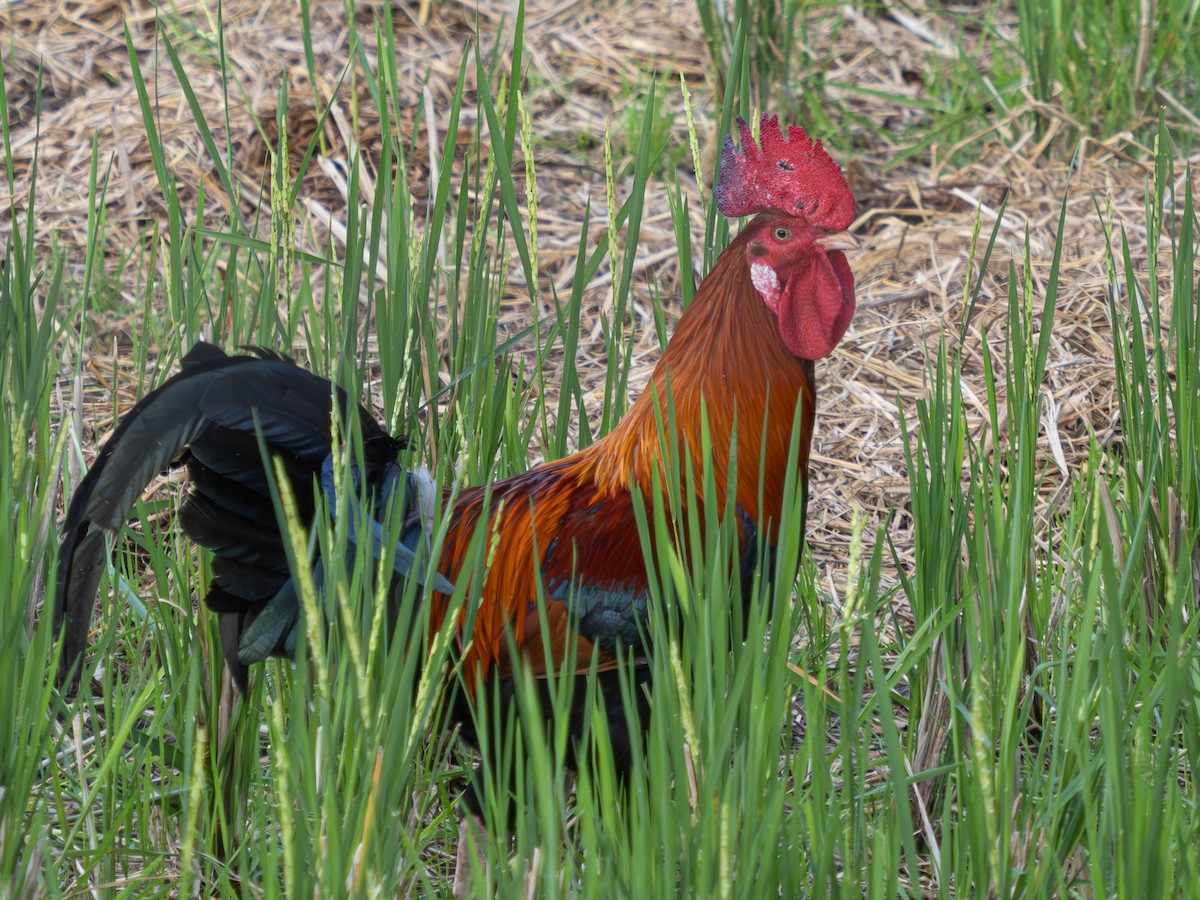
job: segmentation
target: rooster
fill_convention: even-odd
[[[431,593],[430,630],[454,630],[463,698],[451,712],[471,738],[470,703],[484,689],[510,695],[516,664],[537,675],[559,674],[568,660],[576,673],[613,673],[620,660],[641,657],[649,578],[635,518],[635,492],[649,504],[666,492],[660,454],[662,412],[671,404],[680,447],[696,473],[703,470],[700,412],[704,406],[721,509],[731,497],[737,511],[744,582],[752,573],[759,541],[770,550],[781,521],[785,482],[794,473],[805,494],[816,399],[814,361],[831,353],[848,327],[855,305],[853,278],[844,253],[858,245],[849,231],[856,201],[836,161],[797,125],[783,133],[775,116],[762,116],[761,147],[739,117],[741,151],[727,137],[715,198],[727,217],[754,216],[720,256],[680,320],[644,391],[615,429],[585,449],[485,487],[462,489],[446,512],[449,522]],[[276,518],[259,442],[283,465],[304,522],[311,522],[320,502],[333,503],[332,407],[356,408],[324,379],[270,354],[232,357],[201,343],[184,358],[181,371],[135,406],[108,441],[69,505],[60,555],[56,624],[65,630],[62,672],[78,674],[106,549],[102,532],[119,529],[150,479],[174,460],[186,463],[193,487],[179,515],[184,532],[215,555],[206,604],[218,614],[225,661],[243,691],[250,663],[294,651],[300,613],[280,527]],[[436,498],[429,474],[403,472],[396,458],[403,441],[391,438],[365,409],[358,408],[363,447],[352,470],[374,505],[402,490],[407,512],[394,564],[397,582],[420,576],[415,557]],[[474,615],[450,611],[452,583],[472,576],[472,539],[482,527],[495,545]],[[623,711],[609,714],[619,768],[633,740]],[[799,472],[789,472],[789,449],[796,415],[800,416]],[[701,503],[694,485],[682,492],[682,504]],[[729,482],[731,449],[737,453],[736,482]],[[380,530],[375,529],[371,552],[379,552]]]

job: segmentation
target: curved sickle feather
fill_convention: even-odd
[[[325,380],[282,359],[265,355],[230,357],[211,345],[199,344],[183,360],[181,371],[148,395],[127,414],[76,491],[67,514],[60,553],[54,623],[65,632],[61,674],[75,684],[90,625],[97,587],[109,553],[104,535],[122,526],[151,479],[183,455],[193,474],[193,492],[184,507],[181,523],[191,538],[215,551],[214,580],[206,600],[219,614],[226,658],[243,688],[246,664],[294,647],[298,602],[288,574],[280,536],[261,520],[272,512],[267,493],[269,479],[256,446],[259,433],[272,453],[284,458],[295,486],[305,492],[319,473],[332,511],[331,407],[335,394],[345,409],[350,406],[346,395]],[[388,436],[365,410],[359,409],[366,458],[359,463],[385,503],[404,473],[394,459],[402,443]],[[399,546],[392,567],[399,577],[412,574],[416,557],[411,547]],[[411,490],[405,501],[415,508],[431,488],[414,474],[403,484]],[[366,545],[376,554],[382,549],[382,528],[376,524]],[[424,529],[418,514],[416,527],[405,526],[405,539],[415,542]],[[435,587],[450,592],[453,585],[439,575]]]

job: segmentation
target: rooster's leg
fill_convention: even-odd
[[[482,873],[486,883],[488,876],[488,864],[482,848],[487,833],[483,821],[477,814],[469,812],[459,821],[459,840],[456,857],[456,866],[453,884],[453,895],[457,898],[471,896],[471,882],[475,872]]]

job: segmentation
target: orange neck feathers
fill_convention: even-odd
[[[581,476],[593,479],[601,494],[610,495],[639,486],[647,496],[652,490],[655,468],[662,477],[660,429],[667,434],[669,396],[679,441],[690,457],[698,494],[703,467],[702,406],[706,410],[715,480],[723,501],[729,473],[731,436],[736,428],[737,479],[736,501],[753,520],[778,522],[787,472],[788,449],[798,404],[802,418],[798,464],[802,477],[806,478],[815,402],[812,363],[790,355],[780,339],[778,321],[752,286],[745,248],[750,231],[748,227],[721,255],[677,325],[673,335],[645,390],[613,432],[575,457]],[[758,509],[761,481],[764,510]]]

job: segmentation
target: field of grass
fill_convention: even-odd
[[[507,839],[497,784],[483,785],[492,825],[473,884],[480,896],[1192,896],[1200,890],[1200,397],[1195,163],[1200,162],[1200,4],[999,3],[923,8],[802,3],[498,3],[112,4],[88,0],[49,15],[30,3],[0,10],[0,448],[0,507],[15,516],[0,546],[0,896],[446,896],[471,752],[440,726],[445,672],[385,636],[374,570],[363,563],[310,599],[313,616],[295,665],[270,662],[239,697],[222,673],[216,621],[196,604],[209,565],[175,527],[184,488],[177,472],[159,477],[116,542],[79,696],[59,693],[50,611],[61,509],[119,414],[171,373],[197,339],[282,350],[363,398],[443,484],[483,484],[588,444],[623,415],[710,264],[736,229],[709,204],[714,149],[734,116],[765,107],[827,139],[859,197],[858,314],[840,349],[822,364],[808,538],[794,583],[763,584],[747,622],[730,616],[729,533],[692,548],[658,540],[652,735],[623,786],[605,762],[603,717],[596,716],[590,767],[569,773],[565,730],[523,713],[496,752],[519,794]],[[316,539],[333,552],[347,541],[346,518],[318,523]],[[667,534],[661,510],[648,512],[643,534]],[[562,709],[585,684],[552,686]]]

